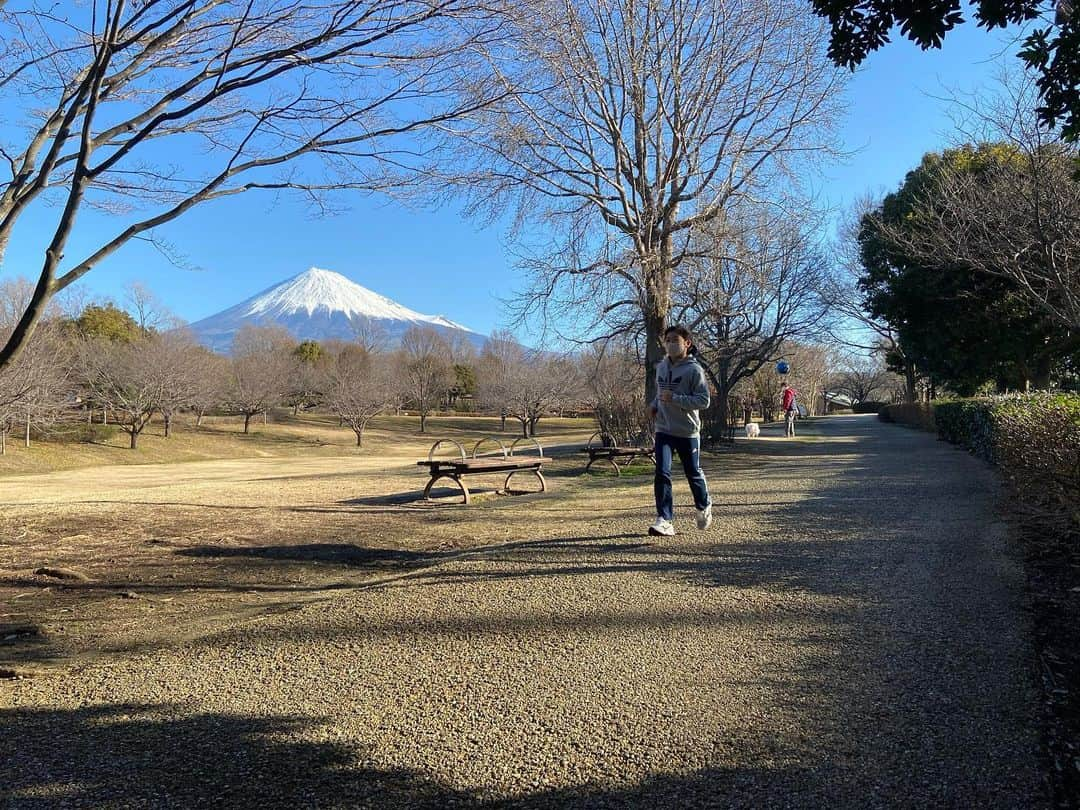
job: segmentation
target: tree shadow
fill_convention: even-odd
[[[63,807],[386,808],[501,810],[569,810],[685,808],[858,808],[890,805],[890,798],[874,792],[873,774],[861,774],[851,763],[822,761],[797,764],[764,763],[739,767],[706,767],[651,775],[639,781],[605,785],[594,781],[574,785],[543,787],[509,797],[491,786],[456,787],[423,770],[376,764],[378,751],[360,743],[319,741],[323,721],[299,716],[253,716],[222,712],[191,713],[181,706],[114,703],[75,709],[10,709],[3,714],[0,803],[13,810]],[[951,786],[942,798],[958,799],[980,795],[969,783]],[[777,731],[773,745],[784,747],[784,732]],[[477,772],[476,781],[486,782],[496,775]],[[891,800],[901,800],[903,791],[891,793]]]
[[[319,722],[297,717],[253,717],[224,713],[182,714],[180,707],[114,704],[73,710],[13,709],[2,714],[4,743],[0,748],[0,769],[5,775],[0,791],[0,803],[9,808],[39,808],[65,806],[344,808],[363,806],[444,806],[448,802],[472,802],[474,795],[444,786],[414,771],[361,766],[367,752],[342,744],[301,739],[317,733]]]
[[[220,558],[243,557],[273,561],[319,562],[375,570],[406,570],[437,561],[442,555],[438,552],[426,552],[389,548],[374,548],[341,543],[309,543],[293,545],[248,546],[205,546],[185,547],[176,551],[176,555],[189,557]]]

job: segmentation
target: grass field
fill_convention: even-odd
[[[418,416],[385,416],[374,418],[365,432],[364,447],[358,449],[353,431],[338,426],[337,418],[326,414],[302,414],[296,418],[282,409],[266,424],[253,419],[249,436],[242,433],[242,417],[206,417],[201,428],[194,427],[194,417],[182,416],[175,421],[171,437],[165,439],[163,425],[156,420],[140,435],[137,449],[130,450],[128,434],[118,430],[106,439],[93,442],[70,441],[34,437],[29,448],[24,447],[22,436],[7,436],[6,451],[0,458],[0,475],[38,473],[97,466],[171,463],[225,459],[302,456],[309,457],[382,455],[425,450],[438,438],[455,438],[473,443],[483,436],[497,436],[508,445],[521,433],[517,421],[507,420],[505,433],[499,431],[500,420],[493,417],[429,416],[426,434],[420,434]],[[594,430],[592,420],[547,418],[538,425],[541,440],[550,439],[558,441]]]
[[[30,449],[12,448],[0,466],[0,629],[8,639],[0,651],[0,664],[16,662],[21,670],[149,645],[172,644],[263,613],[285,610],[382,576],[415,570],[451,555],[506,542],[572,536],[605,536],[614,520],[630,517],[644,529],[652,519],[652,467],[638,463],[616,479],[605,466],[585,475],[585,458],[577,451],[596,428],[590,419],[544,419],[539,426],[549,490],[545,495],[505,497],[502,474],[469,479],[474,505],[462,508],[457,488],[436,486],[430,503],[420,498],[427,474],[416,466],[437,438],[455,439],[469,452],[480,439],[496,437],[508,447],[518,433],[499,433],[497,418],[432,417],[423,436],[416,417],[383,417],[373,421],[362,448],[356,448],[354,434],[328,416],[282,416],[244,436],[237,419],[215,419],[198,431],[185,424],[166,440],[159,425],[150,426],[134,452],[122,445],[125,435],[103,444],[36,443]],[[710,456],[709,465],[734,485],[779,446],[781,426],[772,426],[761,440],[740,440],[737,449]],[[40,573],[42,568],[67,569],[80,579],[63,579]],[[453,456],[457,448],[445,444],[438,455]],[[785,452],[812,445],[787,441]]]

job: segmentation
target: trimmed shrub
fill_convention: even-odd
[[[1017,395],[987,399],[937,403],[933,409],[940,438],[967,448],[978,456],[998,466],[1014,489],[1023,498],[1026,507],[1040,512],[1040,518],[1047,526],[1069,534],[1080,530],[1080,395],[1040,393],[1031,395]]]
[[[994,462],[999,465],[1015,489],[1031,504],[1038,504],[1046,509],[1045,518],[1067,530],[1080,531],[1080,395],[1042,394],[1034,397],[999,401],[992,410]]]
[[[879,412],[879,419],[886,422],[893,422],[932,432],[937,432],[933,406],[926,403],[903,403],[884,406]]]
[[[94,423],[92,424],[77,424],[72,426],[72,429],[63,440],[90,444],[107,442],[119,433],[121,429],[119,425]]]
[[[854,404],[852,409],[855,414],[879,413],[882,408],[886,407],[887,403],[875,401],[865,401]]]
[[[992,409],[995,401],[986,399],[968,399],[933,404],[935,421],[939,437],[947,441],[967,448],[987,461],[994,463]]]

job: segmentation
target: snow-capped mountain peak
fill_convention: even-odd
[[[312,267],[306,271],[261,293],[247,302],[246,315],[255,316],[270,314],[279,315],[290,315],[305,311],[310,316],[320,309],[343,313],[351,318],[356,316],[379,319],[398,319],[422,322],[442,323],[443,319],[418,313],[368,289],[333,271]]]
[[[299,340],[353,339],[359,327],[370,324],[385,333],[391,344],[397,343],[408,328],[415,326],[430,326],[442,332],[462,334],[479,348],[486,340],[483,336],[443,316],[424,315],[370,290],[333,271],[313,267],[217,314],[192,324],[191,328],[204,344],[217,351],[228,351],[235,333],[245,324],[276,325],[284,326]]]

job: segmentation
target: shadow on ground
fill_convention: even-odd
[[[501,810],[540,808],[702,808],[762,806],[761,785],[767,781],[770,795],[784,797],[786,806],[837,805],[831,792],[834,781],[828,769],[703,770],[684,775],[659,775],[637,785],[609,788],[592,785],[544,790],[511,799],[488,791],[454,788],[416,771],[378,767],[364,748],[317,741],[319,722],[304,718],[200,714],[177,717],[181,710],[171,706],[108,705],[78,710],[9,710],[2,715],[4,744],[0,749],[0,769],[5,775],[0,802],[11,810],[65,806],[325,808],[437,808],[456,807]],[[53,744],[57,736],[70,742],[61,748]]]

